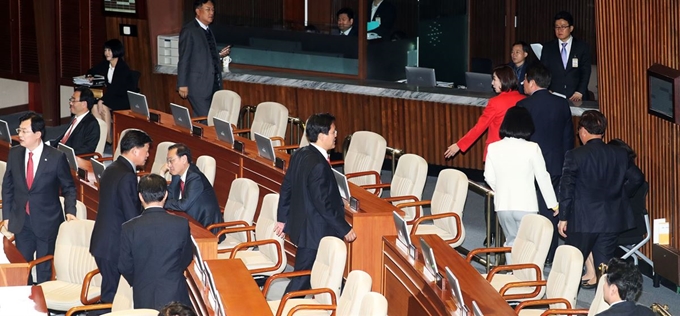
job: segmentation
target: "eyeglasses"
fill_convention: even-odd
[[[167,159],[167,162],[168,164],[172,164],[178,157],[175,157]]]
[[[69,102],[71,103],[80,102],[80,100],[76,100],[75,98],[71,97],[70,99],[69,97]]]
[[[565,26],[554,26],[555,30],[564,30],[569,28],[570,26],[571,25],[567,25]]]
[[[19,128],[16,129],[17,134],[30,134],[34,132],[32,130],[28,130]]]

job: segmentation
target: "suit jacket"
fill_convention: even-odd
[[[484,132],[488,129],[487,138],[484,153],[484,161],[486,157],[488,145],[501,139],[499,133],[500,126],[508,109],[516,105],[518,101],[522,100],[526,97],[517,91],[510,91],[508,92],[502,92],[497,96],[490,99],[482,114],[473,128],[468,131],[457,143],[460,149],[464,152],[468,150]]]
[[[567,151],[573,149],[575,141],[574,137],[575,133],[572,120],[571,111],[567,100],[551,93],[546,88],[535,92],[525,99],[518,102],[516,106],[522,106],[528,110],[534,122],[535,130],[529,139],[533,142],[536,142],[540,147],[544,158],[547,170],[551,176],[560,176],[562,173],[562,167],[564,163],[564,156]]]
[[[10,149],[2,187],[2,209],[3,219],[9,219],[8,230],[15,234],[19,233],[24,226],[26,215],[26,203],[30,202],[31,222],[34,232],[38,238],[44,239],[56,237],[60,225],[64,220],[64,213],[76,215],[76,191],[70,167],[64,154],[53,147],[44,145],[43,149],[31,188],[29,190],[26,181],[26,166],[25,159],[26,147],[16,146]],[[60,192],[65,197],[63,210],[59,199]]]
[[[524,94],[525,94],[524,89],[524,81],[526,73],[527,68],[528,69],[529,65],[527,61],[526,59],[522,66],[518,67],[512,62],[512,61],[508,63],[508,66],[512,68],[516,75],[518,80],[518,89],[519,93]]]
[[[641,305],[637,305],[635,302],[627,301],[615,304],[606,310],[596,315],[597,316],[655,316],[656,314],[646,307]]]
[[[392,33],[394,25],[396,18],[396,7],[391,3],[385,0],[380,4],[372,20],[371,17],[372,7],[373,1],[368,0],[367,21],[380,21],[380,26],[369,32],[374,32],[378,34],[383,38],[387,38],[388,40]]]
[[[218,55],[218,51],[211,51],[204,29],[198,23],[197,19],[193,19],[182,27],[179,39],[179,53],[177,90],[181,87],[188,87],[189,94],[208,97],[212,95],[215,78],[214,73],[214,68],[212,62],[213,55]],[[221,73],[218,73],[219,79],[221,82]]]
[[[588,99],[588,84],[591,72],[591,64],[590,49],[588,44],[575,38],[573,38],[566,69],[563,66],[558,39],[553,40],[543,45],[541,57],[541,61],[550,71],[552,75],[550,90],[564,95],[568,98],[572,96],[575,92],[580,92],[583,96],[584,101]],[[578,59],[578,67],[572,67],[574,58]]]
[[[350,30],[349,34],[346,36],[358,36],[358,26],[353,24],[351,29]],[[344,35],[339,31],[338,35]]]
[[[117,261],[119,256],[119,243],[122,224],[140,214],[141,208],[137,190],[137,176],[131,164],[122,155],[107,168],[106,168],[101,178],[99,190],[99,202],[98,211],[91,239],[90,252],[93,256],[110,260]]]
[[[187,171],[186,180],[184,186],[184,193],[180,200],[180,187],[181,175],[172,176],[172,181],[168,188],[168,197],[164,206],[168,209],[187,212],[186,213],[200,223],[205,227],[215,223],[222,223],[223,219],[215,192],[207,179],[195,164],[191,164]],[[215,234],[220,231],[216,228]]]
[[[193,248],[188,221],[184,218],[167,213],[163,208],[156,207],[146,209],[142,214],[130,220],[123,224],[120,239],[120,257],[118,263],[119,271],[133,288],[134,309],[145,308],[160,310],[170,302],[177,301],[190,306],[190,302],[184,272],[193,259]]]
[[[114,70],[112,82],[109,82],[107,75],[109,67],[109,62],[105,60],[101,62],[94,67],[88,70],[87,74],[104,76],[106,81],[106,90],[101,99],[105,105],[109,107],[112,111],[130,109],[127,91],[139,92],[138,83],[139,79],[123,59],[119,58]]]
[[[65,144],[66,145],[74,149],[75,154],[78,155],[95,152],[100,136],[100,130],[98,121],[90,111],[82,119],[82,121],[74,128]],[[68,131],[68,128],[60,137],[55,140],[54,144],[55,148],[65,136]]]
[[[640,170],[631,162],[625,149],[612,145],[607,145],[600,139],[593,139],[581,146],[566,152],[559,193],[560,208],[559,219],[568,221],[567,232],[600,233],[617,233],[635,227],[634,218],[628,197],[633,195],[637,189],[644,182],[644,177]]]
[[[341,239],[351,230],[351,226],[345,221],[344,210],[344,205],[339,192],[338,186],[330,166],[321,152],[311,145],[298,149],[292,156],[282,184],[278,208],[278,221],[285,223],[284,231],[290,238],[293,243],[302,248],[318,249],[319,241],[326,236],[335,236]]]
[[[528,211],[538,212],[538,203],[534,180],[538,183],[541,192],[546,200],[548,207],[552,208],[558,204],[552,184],[550,175],[547,171],[540,147],[536,143],[520,139],[507,137],[489,145],[484,174],[486,181],[495,192],[494,201],[496,211]]]

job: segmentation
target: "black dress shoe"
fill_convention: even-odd
[[[597,282],[593,284],[589,284],[587,280],[581,283],[581,288],[584,289],[592,289],[597,288],[598,284]]]
[[[495,242],[495,235],[493,232],[491,235],[491,240],[490,244],[494,244]],[[489,247],[489,243],[486,241],[488,241],[486,237],[483,242],[483,246],[485,247]]]

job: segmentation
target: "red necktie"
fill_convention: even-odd
[[[34,179],[34,175],[33,166],[34,166],[33,161],[33,154],[34,153],[30,152],[29,153],[26,172],[26,180],[29,191],[31,187]],[[29,207],[29,203],[27,200],[26,209],[26,213],[30,215]]]
[[[72,132],[74,127],[77,120],[74,118],[72,121],[70,126],[68,130],[66,135],[64,136],[60,142],[60,143],[65,144],[69,138]]]
[[[328,156],[326,159],[329,164],[331,164],[330,158]]]
[[[183,180],[180,180],[180,193],[183,197],[183,193],[185,184]]]

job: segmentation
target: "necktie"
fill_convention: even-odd
[[[328,157],[326,157],[326,159],[330,166],[331,162],[329,157]]]
[[[65,135],[60,142],[60,143],[65,144],[69,138],[77,121],[77,120],[75,117],[72,121],[70,126]]]
[[[180,180],[180,193],[183,197],[183,193],[185,184],[183,180]]]
[[[34,166],[33,161],[33,153],[29,151],[29,155],[26,170],[26,179],[28,188],[30,189],[32,185],[34,179],[34,175],[33,166]],[[26,209],[26,213],[30,215],[29,207],[29,203],[27,200]]]
[[[567,62],[568,56],[567,52],[566,47],[568,43],[560,43],[562,44],[561,55],[562,60],[563,64],[563,66],[566,70],[567,66]]]

